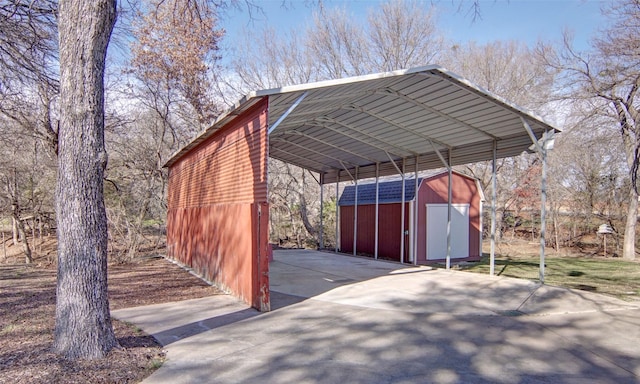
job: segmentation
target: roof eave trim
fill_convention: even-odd
[[[314,89],[354,83],[384,78],[431,71],[446,71],[445,69],[437,65],[430,65],[426,66],[412,68],[378,73],[366,75],[329,80],[303,84],[268,89],[257,91],[253,93],[256,96],[267,96],[288,93],[306,91]]]

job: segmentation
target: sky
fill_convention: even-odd
[[[519,40],[533,46],[540,38],[546,41],[556,41],[560,39],[562,31],[566,28],[574,33],[574,42],[577,49],[586,50],[593,35],[604,26],[606,21],[600,12],[600,7],[607,2],[592,0],[480,0],[480,17],[474,18],[471,0],[426,0],[424,5],[436,7],[437,23],[444,37],[458,42],[475,41],[480,44],[498,40]],[[226,43],[230,44],[241,32],[243,28],[259,28],[263,26],[269,26],[279,31],[300,30],[304,29],[305,24],[311,21],[313,10],[309,0],[254,0],[264,10],[264,14],[253,13],[253,22],[247,11],[232,11],[224,17],[222,25],[227,31]],[[357,19],[365,20],[369,9],[377,7],[381,2],[376,0],[323,0],[326,7],[345,7]]]

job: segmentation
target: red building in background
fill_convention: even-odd
[[[404,228],[402,224],[402,180],[384,182],[378,183],[378,258],[412,263],[417,255],[417,263],[422,264],[445,260],[447,253],[448,194],[448,172],[442,172],[429,177],[418,179],[418,197],[416,210],[415,185],[415,178],[405,180]],[[479,260],[482,253],[482,208],[483,194],[477,180],[453,171],[452,176],[451,245],[451,259],[462,260]],[[346,187],[339,200],[340,212],[340,251],[353,254],[354,238],[354,228],[357,228],[356,245],[356,254],[375,255],[376,183],[358,185],[358,203],[357,225],[354,221],[355,185]]]

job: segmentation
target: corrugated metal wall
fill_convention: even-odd
[[[270,310],[269,294],[267,249],[268,243],[267,162],[268,151],[267,113],[267,98],[238,117],[188,153],[172,165],[169,170],[167,233],[168,256],[191,267],[198,273],[260,310]]]

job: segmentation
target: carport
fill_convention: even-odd
[[[166,165],[169,169],[167,236],[168,256],[190,267],[218,285],[263,311],[269,311],[267,169],[269,156],[318,173],[323,201],[324,185],[352,180],[357,188],[358,180],[396,174],[418,176],[419,171],[445,167],[451,178],[452,166],[493,160],[492,233],[491,257],[493,261],[495,224],[495,159],[517,155],[528,150],[537,150],[543,161],[541,252],[541,280],[543,280],[546,147],[556,129],[538,117],[438,66],[427,66],[411,69],[259,91],[247,95],[169,160]],[[452,201],[449,197],[447,238],[448,250],[451,243],[450,222]]]

